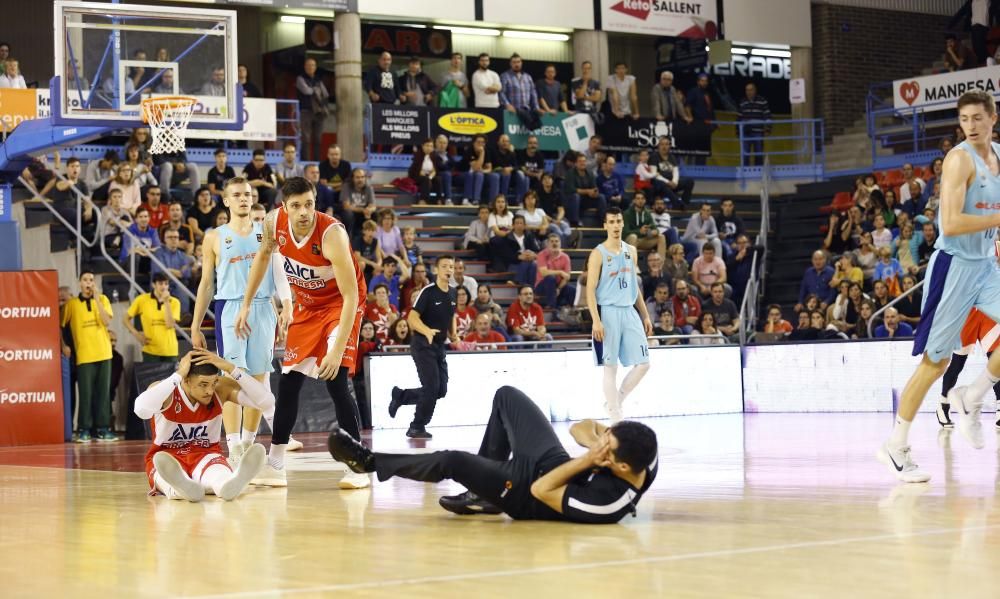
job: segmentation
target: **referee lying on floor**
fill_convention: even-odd
[[[395,476],[426,482],[454,479],[470,490],[457,496],[442,497],[438,502],[447,510],[458,514],[505,513],[515,519],[555,520],[597,524],[618,522],[627,514],[635,515],[637,502],[650,487],[657,473],[657,442],[655,434],[647,425],[625,420],[610,428],[590,420],[581,421],[571,426],[572,437],[589,452],[577,458],[570,458],[558,439],[549,421],[526,395],[514,387],[504,385],[494,396],[492,411],[478,455],[460,451],[440,451],[427,454],[396,454],[372,452],[337,428],[329,436],[328,447],[334,458],[345,463],[356,472],[376,472],[381,482]]]

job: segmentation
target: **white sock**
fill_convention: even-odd
[[[239,432],[234,433],[226,433],[226,442],[228,447],[231,448],[236,444],[241,442],[241,436]]]
[[[903,447],[908,445],[908,435],[912,422],[903,420],[898,414],[895,419],[895,425],[889,440],[889,445],[895,448]]]
[[[218,496],[223,485],[233,477],[233,471],[229,468],[220,464],[214,464],[203,471],[200,482],[207,493],[212,493]]]
[[[603,371],[603,390],[607,405],[610,409],[617,405],[619,401],[619,395],[617,387],[617,366],[605,365]]]
[[[620,401],[622,401],[635,389],[642,379],[647,373],[650,367],[649,363],[637,365],[631,369],[624,379],[619,391]]]
[[[986,394],[1000,379],[992,375],[987,368],[981,373],[969,387],[965,395],[967,402],[966,408],[972,407],[976,405],[981,405]]]
[[[241,441],[245,444],[249,446],[253,444],[255,440],[257,433],[256,431],[251,431],[243,428],[242,432]]]
[[[272,442],[268,456],[268,464],[277,469],[283,469],[284,465],[284,457],[287,446],[287,444],[273,444]]]
[[[275,411],[275,405],[273,402],[270,407],[267,411],[261,412],[264,418],[268,425],[269,429],[273,432],[273,426]],[[270,377],[266,376],[263,382],[269,393],[271,391],[270,382]]]

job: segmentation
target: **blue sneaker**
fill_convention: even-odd
[[[118,437],[113,432],[108,429],[100,429],[97,434],[96,440],[100,442],[118,442]]]
[[[80,443],[88,443],[92,441],[92,436],[89,430],[87,431],[80,431],[77,435],[75,442]]]

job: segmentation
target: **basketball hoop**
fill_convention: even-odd
[[[141,112],[142,120],[150,126],[152,141],[150,154],[162,154],[180,152],[185,151],[185,132],[191,117],[196,98],[183,96],[162,96],[143,99],[141,103]]]

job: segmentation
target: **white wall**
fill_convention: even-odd
[[[525,26],[561,28],[594,29],[593,6],[589,0],[551,0],[547,1],[531,0],[484,0],[484,22],[510,26]]]
[[[811,12],[810,3],[806,0],[724,0],[723,17],[726,38],[732,41],[783,44],[808,47],[812,46],[811,29]]]
[[[404,21],[411,17],[423,20],[434,19],[453,21],[475,21],[475,4],[473,0],[358,0],[359,12],[363,18],[370,15],[392,16]]]

